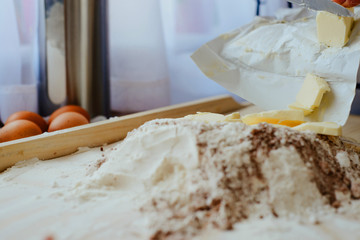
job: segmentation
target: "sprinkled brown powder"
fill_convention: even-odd
[[[172,174],[182,176],[182,182],[175,186],[166,184],[166,179],[155,184],[152,189],[157,188],[152,194],[151,202],[143,207],[142,211],[153,216],[152,226],[154,233],[151,239],[187,239],[198,234],[202,229],[215,228],[226,230],[232,229],[234,224],[243,220],[254,216],[261,218],[271,215],[281,218],[282,212],[277,212],[278,207],[276,201],[271,201],[269,195],[276,187],[281,188],[285,180],[275,184],[269,184],[269,176],[277,174],[264,172],[264,166],[269,161],[276,161],[284,156],[293,156],[299,158],[303,167],[306,171],[298,174],[305,177],[318,193],[319,199],[323,196],[328,205],[337,208],[341,206],[341,199],[337,199],[337,192],[350,193],[353,197],[360,196],[360,182],[356,182],[359,168],[359,160],[356,164],[355,158],[359,159],[359,154],[353,150],[346,148],[341,139],[296,131],[288,128],[279,128],[266,124],[261,124],[250,127],[240,123],[202,123],[180,120],[166,120],[149,122],[158,128],[171,126],[178,129],[191,129],[196,139],[196,145],[198,152],[198,166],[190,171],[174,170]],[[337,158],[338,152],[345,152],[349,155],[350,166],[345,168],[340,165]],[[285,163],[292,167],[296,159],[287,158]],[[306,206],[310,208],[314,204],[311,199],[304,199]],[[140,128],[130,134],[135,134],[143,129]],[[276,153],[278,157],[269,156]],[[289,207],[288,212],[294,211]],[[293,193],[289,192],[290,198]]]

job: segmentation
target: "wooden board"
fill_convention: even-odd
[[[349,118],[343,129],[343,135],[346,137],[352,138],[358,142],[360,142],[360,116],[349,115],[351,116]]]
[[[80,147],[93,147],[115,142],[124,139],[128,132],[138,127],[147,121],[158,118],[175,118],[182,117],[189,114],[193,114],[197,112],[209,112],[222,113],[234,111],[247,105],[241,105],[227,95],[203,99],[188,103],[175,105],[129,115],[118,117],[65,130],[50,133],[46,133],[36,136],[12,141],[0,144],[0,172],[20,161],[36,157],[42,160],[50,159],[70,154],[76,151]]]
[[[248,103],[239,104],[227,95],[209,98],[197,101],[160,108],[152,110],[110,119],[65,130],[51,133],[46,133],[36,136],[13,141],[0,144],[0,172],[20,161],[36,157],[42,160],[50,159],[70,154],[76,151],[80,147],[94,147],[115,142],[124,139],[128,132],[138,127],[147,121],[158,118],[176,118],[199,112],[229,113],[237,111],[242,115],[261,111],[261,109]],[[350,116],[348,121],[343,130],[344,136],[349,137],[360,142],[360,116]]]

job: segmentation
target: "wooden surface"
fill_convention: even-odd
[[[343,135],[346,137],[352,138],[358,142],[360,142],[360,116],[353,116],[351,115],[348,120],[343,129]]]
[[[21,139],[0,144],[0,172],[9,167],[22,160],[30,159],[36,157],[42,160],[50,159],[70,154],[76,151],[80,147],[91,147],[100,146],[107,143],[112,143],[123,139],[128,132],[138,127],[147,121],[158,118],[175,118],[182,117],[189,114],[193,114],[197,112],[209,112],[222,113],[234,111],[243,107],[227,95],[204,99],[188,103],[175,105],[129,115],[121,117],[117,117],[102,121],[51,133],[46,133],[32,137]]]
[[[100,146],[107,143],[112,143],[123,139],[128,132],[138,127],[147,121],[158,118],[176,118],[181,117],[198,112],[211,112],[224,114],[236,111],[243,115],[250,113],[262,111],[261,109],[255,106],[246,103],[242,104],[236,103],[229,95],[214,97],[188,103],[175,105],[157,109],[110,119],[73,128],[61,131],[49,133],[4,143],[0,144],[0,172],[20,161],[36,157],[42,160],[50,159],[70,154],[76,151],[80,147],[91,147]],[[360,142],[360,116],[350,116],[348,121],[343,130],[343,135]]]

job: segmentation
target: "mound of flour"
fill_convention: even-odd
[[[321,216],[353,212],[352,217],[357,218],[351,203],[360,197],[359,158],[358,153],[345,147],[341,140],[297,131],[287,128],[279,128],[266,124],[248,126],[241,123],[208,123],[179,119],[163,119],[151,121],[129,133],[126,139],[106,154],[103,161],[93,170],[88,184],[95,188],[105,188],[135,191],[142,206],[140,210],[150,219],[149,223],[153,233],[151,239],[161,239],[168,238],[177,239],[192,238],[207,229],[231,230],[237,223],[269,218],[298,218],[299,220],[319,224]]]

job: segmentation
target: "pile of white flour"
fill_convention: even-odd
[[[288,128],[278,128],[265,124],[250,127],[240,123],[206,123],[181,119],[163,119],[149,122],[131,132],[123,142],[102,148],[88,149],[71,156],[43,162],[35,159],[22,162],[0,174],[1,203],[9,208],[0,209],[0,238],[18,238],[30,235],[37,239],[51,236],[56,239],[88,239],[109,238],[138,239],[238,239],[242,237],[254,239],[360,239],[359,225],[360,169],[359,154],[345,147],[342,141],[308,133],[301,133]],[[34,227],[41,223],[43,228]]]

